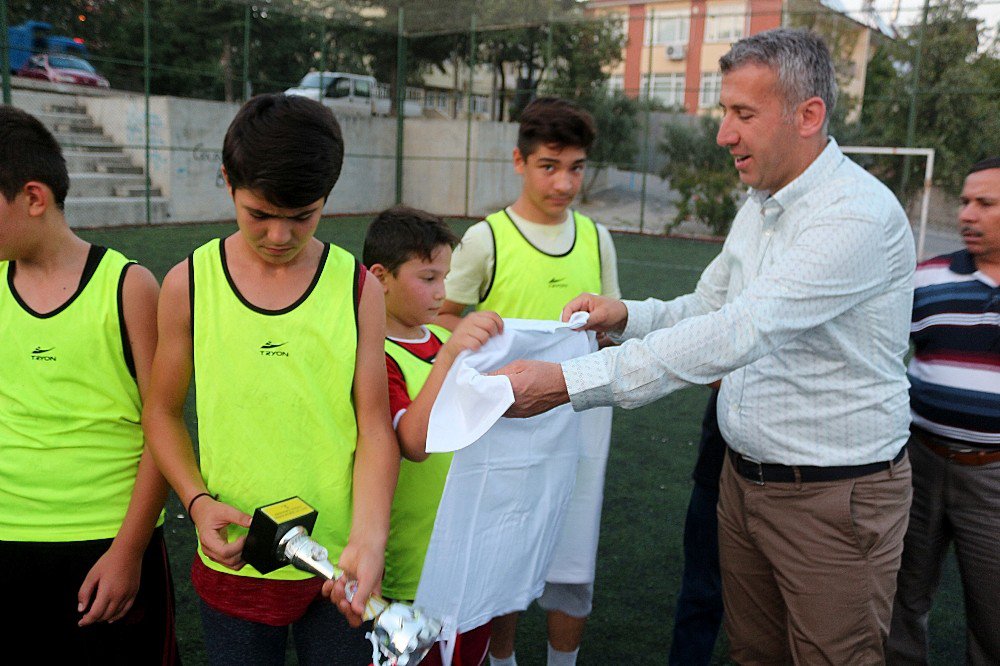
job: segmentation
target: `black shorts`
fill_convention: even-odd
[[[0,588],[3,592],[6,619],[0,622],[0,635],[8,650],[21,644],[36,663],[111,664],[179,664],[174,622],[174,597],[162,527],[155,530],[143,557],[140,587],[132,607],[124,617],[111,624],[104,622],[81,628],[77,624],[82,615],[77,610],[79,590],[89,570],[111,545],[112,539],[72,542],[20,542],[0,541]]]

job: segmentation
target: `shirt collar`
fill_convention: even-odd
[[[785,210],[801,197],[821,183],[827,180],[832,173],[840,164],[844,157],[834,137],[829,137],[827,145],[824,149],[803,172],[773,195],[769,192],[750,188],[749,195],[756,203],[763,205],[769,199],[773,199],[781,209]]]
[[[974,274],[977,270],[973,256],[966,248],[953,254],[949,268],[953,273],[965,275],[969,275]]]

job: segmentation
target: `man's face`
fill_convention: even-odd
[[[284,208],[273,205],[265,198],[252,190],[236,189],[233,193],[237,222],[241,235],[255,253],[267,263],[279,265],[291,263],[312,238],[321,216],[324,200],[320,199],[304,207],[298,208]]]
[[[567,209],[578,193],[582,184],[587,153],[584,148],[541,144],[525,159],[517,148],[514,152],[515,171],[523,177],[522,195],[541,221],[556,223],[563,221]]]
[[[777,73],[769,67],[755,64],[747,64],[722,75],[720,103],[724,113],[717,136],[717,143],[728,150],[733,157],[741,182],[755,189],[775,193],[796,177],[801,158],[797,158],[796,151],[800,149],[799,136],[793,119],[786,116],[783,95],[777,85]]]
[[[448,245],[441,245],[433,250],[430,261],[418,256],[408,260],[398,267],[394,275],[388,272],[380,277],[384,287],[387,316],[404,326],[411,328],[432,322],[445,300],[444,280],[449,271],[452,251]]]
[[[961,236],[969,252],[977,258],[994,262],[1000,262],[1000,168],[979,171],[971,174],[966,178],[961,195],[961,208],[958,217]]]

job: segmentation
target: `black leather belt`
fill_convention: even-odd
[[[892,461],[886,461],[854,466],[810,466],[806,465],[794,466],[757,462],[744,457],[731,448],[727,448],[728,456],[736,472],[745,478],[759,484],[785,482],[825,482],[856,478],[884,471],[902,460],[906,453],[905,445]]]

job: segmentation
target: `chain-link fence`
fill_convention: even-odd
[[[368,213],[400,201],[446,215],[479,216],[513,202],[521,187],[510,160],[520,109],[539,93],[574,98],[594,113],[599,128],[579,206],[609,227],[647,232],[723,233],[729,209],[712,198],[733,197],[738,188],[727,154],[713,146],[712,118],[722,88],[717,59],[740,37],[783,25],[809,27],[823,33],[835,54],[843,95],[834,127],[856,142],[904,144],[904,137],[863,131],[866,105],[907,110],[934,102],[916,77],[895,76],[893,89],[866,90],[866,78],[877,58],[896,57],[929,56],[923,42],[929,23],[908,30],[905,38],[875,11],[848,13],[834,0],[693,0],[689,3],[554,0],[418,2],[414,1],[178,0],[68,0],[58,3],[0,0],[4,100],[35,113],[54,130],[65,149],[73,179],[67,211],[74,226],[201,221],[232,217],[220,170],[222,137],[239,104],[253,94],[288,90],[323,101],[334,110],[343,125],[347,150],[345,168],[326,210],[330,213]],[[898,180],[900,167],[871,163],[888,180]],[[980,100],[1000,90],[998,85],[967,94]],[[692,154],[705,155],[701,163],[685,170]]]

